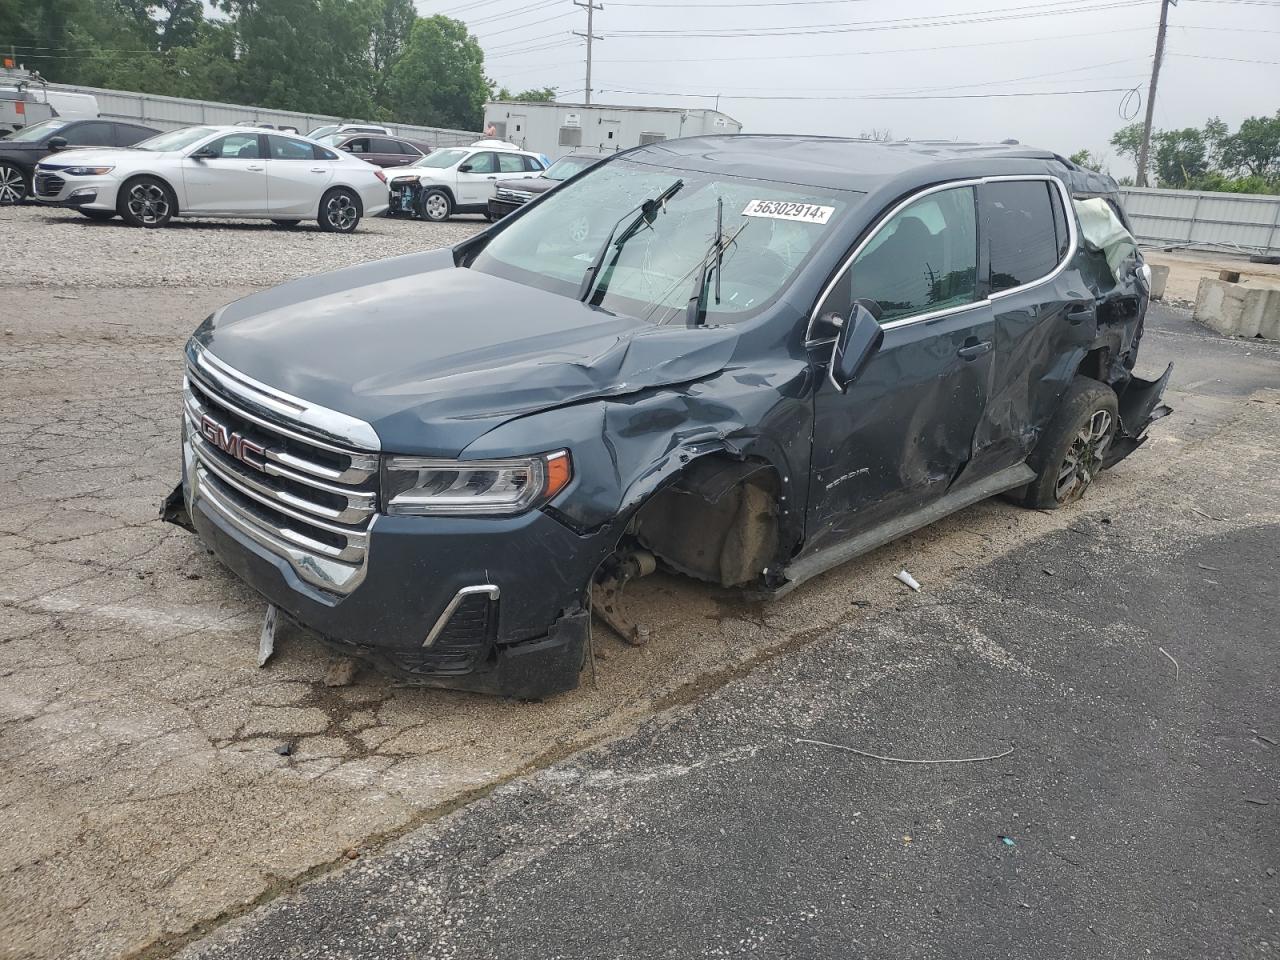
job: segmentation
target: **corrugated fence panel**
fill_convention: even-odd
[[[1155,245],[1161,244],[1200,246],[1217,249],[1226,248],[1273,255],[1280,254],[1280,196],[1168,190],[1149,188],[1122,187],[1121,192],[1125,209],[1140,241]]]
[[[104,118],[137,122],[165,130],[196,124],[232,124],[244,121],[293,126],[304,133],[319,126],[340,121],[339,117],[121,91],[75,85],[49,84],[50,91],[86,94],[96,97],[100,113]],[[480,132],[392,123],[386,123],[387,127],[399,136],[437,146],[467,145],[482,137]]]

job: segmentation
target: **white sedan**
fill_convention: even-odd
[[[294,226],[302,220],[317,220],[322,230],[349,234],[364,216],[377,216],[388,207],[385,173],[357,158],[302,137],[273,130],[235,126],[196,126],[161,134],[128,148],[68,150],[50,156],[35,166],[33,198],[45,204],[75,208],[91,219],[108,220],[118,215],[130,226],[160,227],[175,217],[269,219],[282,226]]]

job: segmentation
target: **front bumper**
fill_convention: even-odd
[[[596,568],[617,540],[607,529],[582,537],[542,510],[508,518],[416,517],[377,516],[370,529],[366,567],[361,581],[343,597],[302,581],[289,561],[235,527],[202,489],[191,447],[184,437],[184,467],[180,498],[188,517],[177,516],[178,490],[162,516],[184,525],[184,519],[218,558],[250,587],[330,645],[371,662],[381,670],[416,683],[538,700],[575,687],[584,661],[590,623],[588,585]],[[495,587],[494,591],[467,591],[480,585]]]
[[[488,211],[491,218],[497,220],[517,210],[524,205],[522,202],[515,202],[493,198],[488,201]]]
[[[81,177],[64,176],[59,173],[43,174],[38,167],[33,182],[32,196],[37,202],[51,206],[115,211],[119,182],[110,175]]]

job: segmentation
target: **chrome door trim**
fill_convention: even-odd
[[[986,183],[1009,181],[1049,181],[1056,184],[1068,225],[1070,240],[1067,252],[1050,273],[1036,280],[992,294],[981,300],[895,320],[882,325],[887,330],[913,323],[924,322],[971,308],[988,304],[992,301],[1027,289],[1055,278],[1070,264],[1078,248],[1078,232],[1075,214],[1068,189],[1060,178],[1051,174],[1012,174],[952,181],[931,186],[909,195],[894,206],[878,220],[873,228],[846,258],[818,297],[807,324],[805,347],[810,348],[835,342],[835,336],[814,340],[811,336],[822,303],[850,268],[853,262],[890,219],[903,209],[923,197],[946,190],[964,187],[976,187]],[[981,222],[975,222],[980,239],[982,232]]]

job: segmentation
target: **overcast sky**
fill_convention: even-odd
[[[602,0],[605,9],[596,11],[593,83],[595,103],[712,106],[720,92],[720,109],[743,123],[745,131],[852,135],[887,130],[896,138],[998,140],[1010,138],[1069,154],[1083,147],[1107,155],[1115,176],[1133,172],[1130,165],[1114,157],[1106,141],[1131,113],[1142,119],[1140,100],[1113,89],[1138,87],[1144,104],[1160,8],[1159,0],[914,0],[745,0],[741,4],[718,0]],[[1280,3],[1275,0],[1180,0],[1172,9],[1155,115],[1156,128],[1200,126],[1208,116],[1218,115],[1234,129],[1244,116],[1274,113],[1280,106]],[[485,50],[487,75],[513,90],[555,85],[562,101],[581,102],[585,54],[582,41],[569,32],[585,30],[586,13],[568,0],[417,0],[422,14],[445,13],[467,22]],[[957,95],[1109,90],[1053,96],[961,98]],[[948,98],[926,99],[829,99],[846,95]]]

